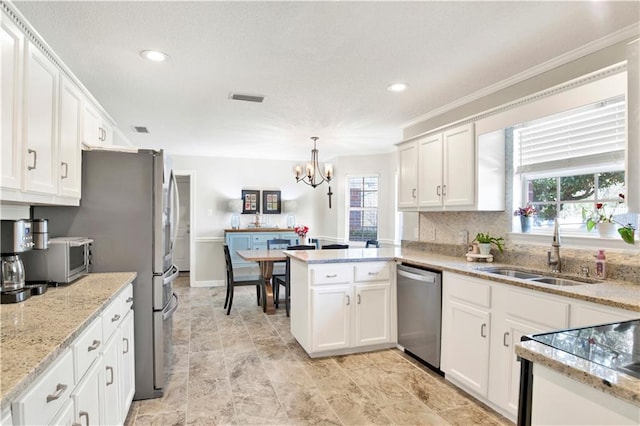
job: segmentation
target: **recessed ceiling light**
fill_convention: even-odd
[[[161,62],[165,61],[169,59],[169,55],[165,53],[159,51],[153,50],[145,50],[140,52],[140,56],[151,61],[157,62]]]
[[[389,85],[387,88],[388,91],[395,92],[399,92],[403,91],[407,89],[408,85],[403,83],[396,83]]]

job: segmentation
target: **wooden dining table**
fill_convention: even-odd
[[[273,272],[274,263],[286,261],[286,256],[282,250],[276,249],[272,249],[270,250],[237,250],[236,254],[245,260],[252,262],[256,262],[259,263],[261,275],[263,279],[262,297],[263,309],[267,314],[275,314],[275,309],[273,291],[273,286],[271,281]]]

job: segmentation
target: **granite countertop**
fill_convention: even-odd
[[[514,266],[497,263],[487,263],[469,262],[462,258],[434,254],[416,250],[396,248],[385,248],[351,249],[343,250],[325,250],[291,251],[285,253],[290,257],[311,264],[354,262],[386,261],[391,260],[442,271],[453,272],[515,286],[577,299],[637,312],[640,312],[640,285],[619,281],[607,280],[601,283],[570,286],[559,286],[503,276],[488,273],[482,270],[488,268],[504,266]],[[542,274],[552,276],[553,274],[547,271],[538,271]]]
[[[517,343],[515,348],[516,354],[527,360],[543,365],[570,378],[593,388],[609,394],[640,407],[640,380],[629,375],[579,357],[564,351],[533,340]]]
[[[0,339],[0,411],[4,411],[16,397],[30,385],[79,335],[91,321],[99,316],[102,311],[137,275],[133,271],[120,273],[94,273],[68,285],[48,288],[43,295],[33,296],[21,303],[1,305],[0,310],[1,335]]]

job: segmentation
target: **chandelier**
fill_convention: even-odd
[[[329,185],[327,194],[329,198],[329,208],[331,208],[331,197],[333,194],[331,190],[330,184],[333,174],[333,168],[331,164],[325,164],[324,175],[320,170],[318,158],[318,151],[316,144],[318,137],[310,137],[313,142],[313,148],[311,152],[311,159],[310,163],[307,163],[305,169],[305,174],[304,175],[302,166],[298,165],[295,168],[295,172],[296,182],[302,182],[314,188],[326,181]]]

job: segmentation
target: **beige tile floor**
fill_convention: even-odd
[[[175,286],[180,299],[180,305],[174,319],[174,345],[175,356],[164,398],[133,402],[126,424],[139,426],[144,425],[224,424],[235,425],[303,425],[307,424],[358,425],[380,424],[423,425],[513,425],[510,422],[446,382],[439,376],[394,349],[369,353],[319,359],[310,359],[289,332],[289,320],[281,308],[276,315],[267,316],[257,307],[254,287],[237,287],[231,315],[227,316],[223,309],[225,288],[188,288],[187,277],[180,277]]]

